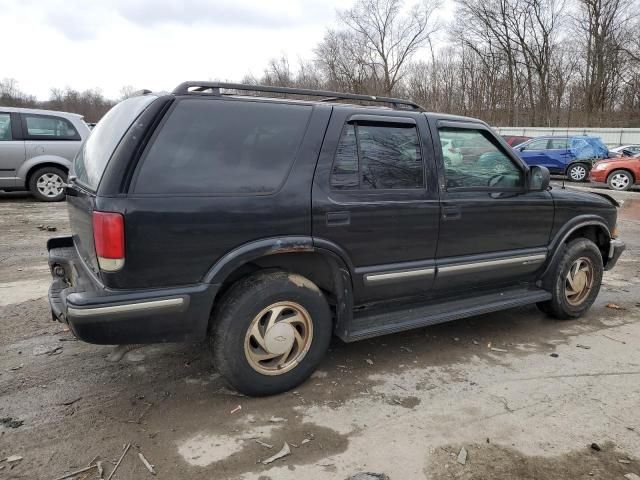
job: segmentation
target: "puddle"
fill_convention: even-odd
[[[250,430],[236,436],[232,436],[221,434],[216,434],[200,433],[182,443],[178,448],[178,452],[184,459],[188,463],[194,466],[205,467],[228,458],[233,455],[242,451],[247,440],[254,438],[269,437],[275,426],[268,425],[263,427]]]

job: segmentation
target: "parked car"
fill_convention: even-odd
[[[571,180],[579,182],[587,180],[589,171],[594,160],[609,157],[608,149],[599,137],[580,136],[573,137],[538,137],[520,145],[515,149],[523,160],[530,166],[537,165],[546,167],[552,174],[565,175]]]
[[[631,156],[635,154],[640,154],[640,144],[630,144],[616,147],[610,149],[610,153],[620,154],[624,154],[626,156]]]
[[[631,157],[626,157],[614,158],[597,161],[590,172],[589,178],[591,182],[606,183],[609,188],[613,190],[624,191],[629,189],[635,184],[640,183],[640,152]]]
[[[28,190],[40,201],[59,201],[65,198],[64,186],[73,159],[90,132],[80,115],[55,111],[19,108],[0,107],[0,190]]]
[[[186,82],[169,94],[144,94],[122,101],[102,118],[76,158],[66,191],[72,235],[50,239],[47,245],[53,280],[48,295],[54,319],[67,323],[76,337],[99,345],[208,340],[219,372],[238,390],[249,395],[269,395],[291,389],[309,377],[325,354],[333,334],[348,342],[535,303],[543,312],[560,319],[579,317],[591,306],[600,288],[603,272],[614,267],[625,246],[616,233],[617,203],[607,195],[550,188],[547,168],[527,165],[482,120],[427,112],[407,100],[330,92],[207,82]],[[461,142],[484,153],[455,165],[444,163],[443,149]],[[366,103],[366,106],[326,101],[310,101],[311,97]],[[241,96],[242,90],[261,95]],[[282,93],[288,98],[269,98]]]
[[[531,137],[525,136],[504,135],[502,136],[506,143],[513,147],[515,147],[531,139]]]

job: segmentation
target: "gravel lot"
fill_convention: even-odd
[[[625,202],[620,214],[620,229],[628,247],[615,270],[606,274],[600,296],[588,315],[576,321],[559,322],[545,317],[534,307],[516,309],[348,345],[336,340],[318,372],[296,391],[262,400],[243,397],[229,391],[213,369],[205,345],[154,345],[130,350],[119,362],[106,359],[115,348],[76,342],[62,324],[52,322],[46,298],[49,281],[45,244],[47,237],[69,232],[65,204],[39,204],[23,194],[0,195],[0,459],[13,455],[24,457],[17,462],[0,461],[0,479],[51,479],[88,465],[97,456],[109,475],[127,443],[133,444],[113,479],[152,479],[137,455],[140,451],[156,467],[158,479],[343,479],[359,472],[383,472],[393,479],[556,479],[591,478],[624,480],[626,473],[640,474],[640,201],[639,193],[614,194]],[[278,452],[287,441],[292,454],[267,466],[258,462]],[[462,447],[469,453],[464,466],[455,460]],[[57,227],[57,232],[38,229],[39,225]],[[98,478],[94,471],[74,478]]]

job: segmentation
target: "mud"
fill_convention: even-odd
[[[622,478],[625,473],[640,473],[640,247],[640,194],[628,193],[616,196],[624,200],[619,229],[629,248],[614,271],[605,273],[603,290],[587,316],[574,321],[558,322],[545,317],[534,307],[521,308],[346,345],[336,339],[317,373],[295,391],[269,398],[251,399],[230,391],[213,368],[204,344],[143,346],[123,353],[119,362],[106,359],[115,347],[90,345],[75,341],[62,324],[52,322],[46,299],[49,276],[46,265],[46,238],[68,232],[65,204],[39,204],[24,196],[0,196],[0,417],[25,422],[15,429],[0,425],[0,459],[17,454],[24,458],[11,466],[0,462],[0,479],[49,479],[81,467],[99,455],[109,473],[126,443],[134,445],[113,479],[138,479],[151,477],[136,455],[139,450],[155,465],[158,479],[307,479],[344,478],[361,471],[385,472],[391,479],[450,478],[489,479]],[[291,446],[291,454],[267,466],[258,462],[278,452],[285,441]],[[463,445],[469,453],[466,465],[458,465],[453,457]],[[39,231],[40,224],[57,226],[57,232]],[[594,441],[603,448],[598,453],[587,447]],[[607,308],[612,302],[622,309]]]

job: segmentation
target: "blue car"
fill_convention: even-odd
[[[609,157],[609,150],[599,137],[584,136],[562,137],[550,136],[534,138],[514,148],[520,157],[529,165],[535,165],[547,167],[551,174],[566,175],[572,181],[587,181],[588,174],[594,161],[600,159]]]

